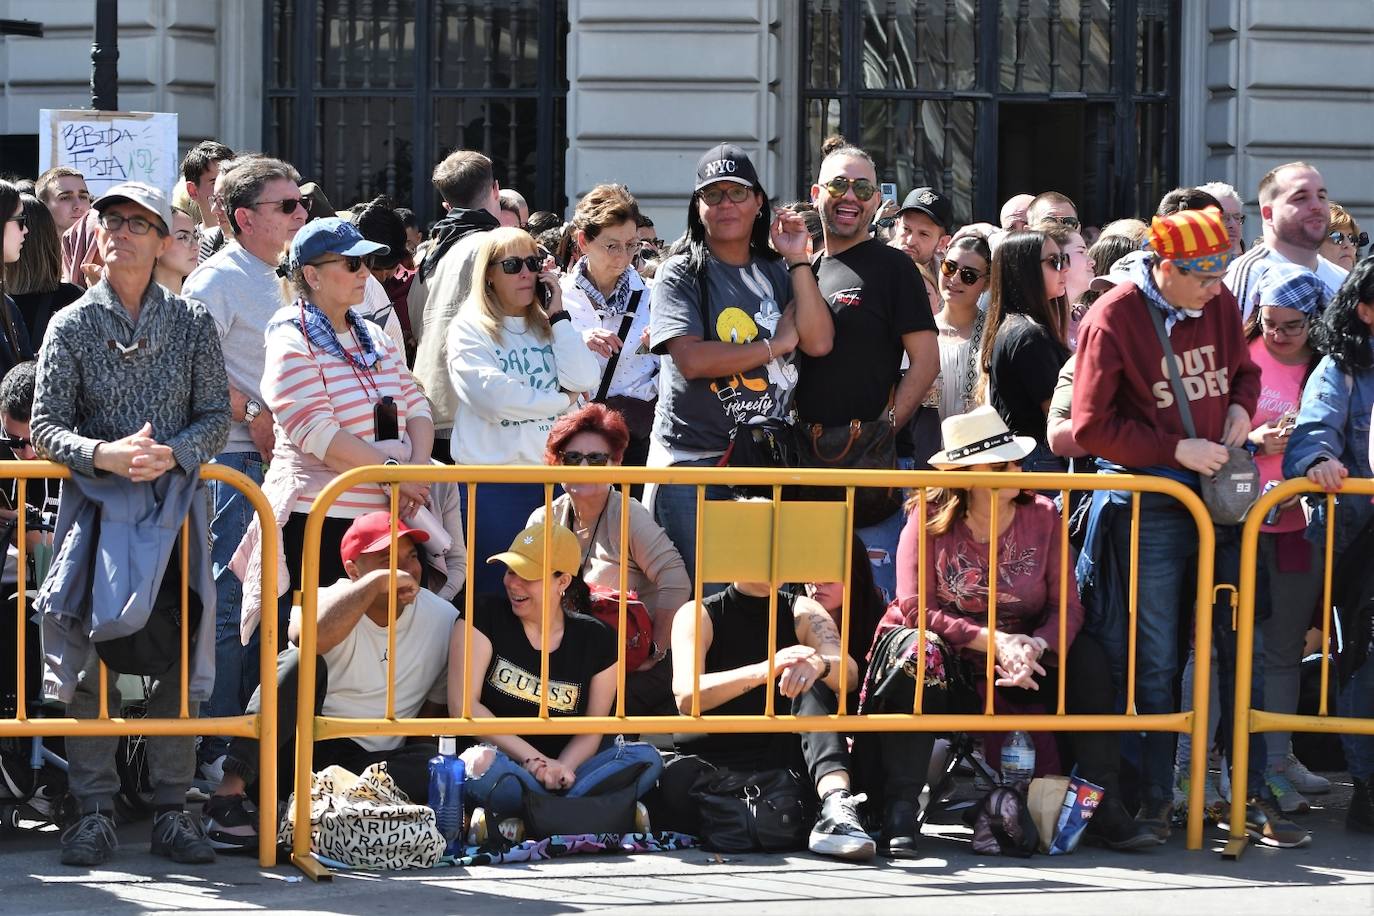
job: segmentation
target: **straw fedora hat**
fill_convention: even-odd
[[[980,464],[988,464],[1022,460],[1034,450],[1036,444],[1034,438],[1013,435],[997,411],[992,406],[980,406],[965,414],[947,417],[942,424],[942,440],[945,448],[930,457],[929,462],[934,468],[947,469]]]

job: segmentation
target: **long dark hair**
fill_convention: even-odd
[[[988,317],[980,347],[980,364],[985,377],[990,374],[993,347],[998,331],[1010,314],[1021,314],[1046,328],[1059,343],[1066,348],[1068,316],[1066,303],[1063,297],[1051,299],[1047,296],[1042,268],[1042,247],[1049,236],[1036,229],[1009,233],[994,252],[991,262]]]
[[[1374,368],[1374,360],[1370,348],[1370,327],[1358,316],[1357,307],[1361,303],[1374,306],[1374,255],[1370,255],[1355,264],[1333,300],[1324,311],[1319,322],[1310,331],[1315,348],[1330,356],[1341,371],[1349,375]]]
[[[18,261],[4,265],[5,290],[11,295],[21,295],[29,293],[48,293],[57,289],[61,281],[61,244],[56,225],[46,205],[38,197],[22,193],[21,200],[28,230]]]
[[[33,358],[33,354],[20,348],[15,321],[16,308],[8,296],[5,284],[5,275],[7,271],[0,269],[0,321],[3,325],[7,348],[10,352],[8,361],[11,365]],[[4,237],[9,222],[20,214],[22,205],[21,193],[15,185],[7,181],[0,180],[0,265],[4,265]]]
[[[687,243],[688,265],[693,274],[701,275],[705,268],[708,249],[705,226],[698,212],[699,192],[694,192],[689,200],[687,218]],[[775,260],[782,257],[771,247],[769,233],[772,219],[770,202],[762,187],[756,184],[751,189],[761,197],[761,207],[751,229],[750,252],[752,257],[768,260]]]

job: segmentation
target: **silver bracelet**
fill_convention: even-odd
[[[764,343],[768,353],[769,362],[772,362],[775,358],[771,346],[769,339],[763,337],[762,341]]]

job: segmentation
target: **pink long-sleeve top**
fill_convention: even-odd
[[[1002,632],[1043,637],[1057,651],[1060,601],[1060,515],[1051,500],[1037,494],[1030,504],[1018,505],[1012,522],[998,542],[997,629]],[[963,649],[987,625],[989,544],[978,543],[962,519],[941,536],[927,535],[925,589],[928,630],[941,636],[954,648]],[[895,626],[916,626],[918,621],[918,549],[924,520],[912,513],[901,535],[897,553],[897,601],[888,611],[879,626],[879,634]],[[1074,562],[1070,556],[1067,590],[1067,641],[1071,644],[1082,624],[1084,613],[1073,574]]]

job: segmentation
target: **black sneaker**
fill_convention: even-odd
[[[879,847],[879,854],[885,858],[908,859],[919,858],[918,848],[919,830],[917,824],[917,807],[913,802],[905,800],[895,800],[887,803],[883,821],[883,827]]]
[[[1301,828],[1284,818],[1276,806],[1263,798],[1256,796],[1247,801],[1245,830],[1252,838],[1264,845],[1280,848],[1294,848],[1308,845],[1311,840],[1310,832]],[[1230,830],[1230,823],[1219,824],[1224,829]]]
[[[867,861],[875,855],[876,844],[870,835],[863,829],[856,807],[858,799],[846,790],[837,790],[826,796],[821,805],[821,813],[809,836],[809,850],[814,853],[853,861]]]
[[[83,815],[61,834],[61,862],[67,865],[93,867],[109,862],[118,846],[113,820],[110,816],[99,811]]]
[[[207,864],[215,861],[215,851],[204,831],[203,827],[184,810],[162,812],[155,817],[152,831],[151,852],[181,864]]]
[[[1346,829],[1366,833],[1374,833],[1374,778],[1362,780],[1357,778],[1354,781],[1354,792],[1347,812]]]
[[[1153,848],[1163,843],[1155,829],[1144,821],[1132,818],[1122,802],[1118,798],[1108,795],[1100,804],[1087,824],[1083,840],[1115,850],[1135,850]]]
[[[206,803],[202,812],[205,822],[205,832],[212,847],[217,850],[255,852],[258,845],[257,819],[243,794],[212,796]]]

